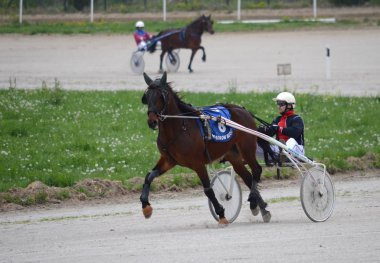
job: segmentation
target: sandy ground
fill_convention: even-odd
[[[380,28],[356,30],[337,30],[282,32],[242,33],[217,33],[213,35],[203,34],[203,45],[206,49],[207,59],[206,63],[201,62],[201,51],[196,55],[193,64],[194,73],[189,74],[187,68],[190,55],[190,50],[180,50],[181,65],[179,72],[170,74],[167,79],[173,82],[177,90],[224,92],[234,90],[239,92],[280,90],[286,87],[295,92],[311,92],[338,95],[367,96],[378,96],[380,92],[380,54],[378,50],[380,43]],[[0,35],[0,87],[35,88],[45,84],[51,88],[57,80],[64,89],[103,90],[138,89],[142,91],[146,87],[142,77],[131,72],[129,61],[132,53],[136,48],[131,35],[77,35],[73,36],[51,35],[24,36],[18,35]],[[153,54],[144,54],[145,71],[153,77],[158,76],[159,52]],[[291,76],[277,76],[277,64],[291,63]],[[326,78],[326,47],[330,47],[330,78]]]
[[[269,207],[272,214],[272,221],[266,225],[261,218],[254,218],[249,211],[249,204],[245,201],[239,217],[234,223],[225,228],[219,228],[208,210],[207,201],[201,191],[194,192],[190,195],[183,193],[172,195],[153,194],[151,200],[154,210],[153,216],[148,221],[142,217],[140,204],[137,198],[105,204],[90,204],[79,206],[66,206],[59,208],[38,209],[0,213],[0,262],[155,262],[159,263],[174,262],[343,262],[379,262],[380,254],[380,223],[378,219],[380,215],[380,176],[378,171],[368,176],[356,175],[350,178],[334,178],[337,198],[335,210],[331,218],[322,223],[313,223],[307,218],[302,209],[300,201],[293,198],[299,197],[299,182],[278,181],[263,183],[262,196],[267,200],[282,198],[281,202],[272,202]],[[246,200],[248,193],[244,192],[243,199]]]

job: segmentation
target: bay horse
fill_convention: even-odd
[[[191,67],[194,56],[200,48],[203,52],[202,60],[205,62],[206,60],[206,55],[205,50],[203,46],[201,46],[201,36],[205,31],[211,33],[209,34],[214,34],[213,26],[213,22],[211,19],[211,15],[207,16],[203,15],[198,18],[185,27],[181,29],[168,29],[160,32],[155,38],[159,38],[161,42],[161,49],[162,51],[160,57],[160,73],[164,72],[163,71],[162,64],[164,56],[167,52],[171,59],[176,59],[172,54],[172,50],[181,48],[190,49],[192,51],[188,67],[189,73],[193,72]],[[152,40],[154,41],[152,45],[148,50],[153,53],[156,49],[157,41]]]
[[[199,116],[199,111],[183,101],[167,81],[167,75],[165,71],[161,78],[153,80],[144,72],[144,79],[148,86],[142,97],[142,103],[147,105],[148,125],[150,129],[158,129],[157,146],[161,156],[151,171],[146,174],[140,198],[145,219],[152,215],[153,210],[149,201],[150,186],[153,180],[177,165],[187,167],[196,172],[203,186],[205,195],[209,198],[219,218],[219,224],[229,224],[224,214],[224,209],[217,199],[210,183],[206,165],[222,158],[230,162],[235,170],[241,177],[250,190],[249,201],[252,212],[255,216],[261,211],[264,222],[269,222],[271,217],[270,212],[266,210],[267,205],[262,198],[257,186],[261,175],[262,169],[256,159],[256,137],[247,133],[235,129],[232,138],[227,142],[205,141],[202,136],[196,119],[185,116]],[[231,104],[220,104],[230,111],[232,120],[248,128],[256,129],[255,121],[251,114],[242,107]],[[165,118],[165,115],[181,116],[184,118]],[[252,173],[244,166],[246,162],[250,168]]]

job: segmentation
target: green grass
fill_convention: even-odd
[[[129,178],[142,177],[156,164],[159,155],[155,144],[157,132],[149,129],[146,123],[146,106],[141,103],[142,91],[93,91],[89,92],[67,91],[56,89],[20,90],[16,89],[0,90],[0,191],[5,191],[16,186],[24,187],[37,179],[48,185],[65,187],[85,178],[101,178],[121,181],[126,185]],[[374,165],[380,168],[380,124],[377,120],[380,107],[380,97],[359,98],[324,96],[305,94],[297,94],[298,103],[297,107],[298,113],[304,117],[306,126],[306,150],[308,155],[327,164],[331,171],[346,170],[355,168],[346,159],[350,156],[360,157],[369,152],[375,153]],[[246,94],[234,93],[217,94],[209,93],[181,93],[185,101],[197,106],[208,105],[220,102],[228,102],[242,105],[259,116],[269,121],[276,116],[276,107],[271,100],[275,93],[250,93]],[[188,169],[177,167],[169,172],[175,175],[182,173],[189,173]],[[181,178],[175,177],[176,183],[180,183]]]
[[[21,25],[17,22],[1,24],[0,29],[0,34],[4,34],[15,33],[32,35],[37,34],[79,34],[77,33],[88,34],[102,33],[105,34],[131,34],[135,29],[134,22],[106,22],[102,21],[93,23],[87,22],[45,22],[29,23],[26,21]],[[339,21],[335,23],[309,22],[299,21],[291,21],[285,18],[282,22],[278,23],[260,24],[253,24],[237,23],[224,25],[222,24],[214,23],[214,30],[217,32],[234,32],[255,31],[288,30],[323,28],[349,28],[361,26],[366,23],[351,20]],[[146,28],[151,32],[158,32],[170,28],[182,28],[191,22],[191,20],[179,20],[177,21],[166,22],[160,21],[146,21]]]

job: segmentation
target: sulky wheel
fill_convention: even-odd
[[[133,53],[131,58],[130,60],[130,64],[132,71],[136,74],[141,74],[144,72],[145,64],[143,57],[144,52],[138,51],[137,51]]]
[[[327,171],[324,173],[324,167],[316,166],[309,169],[305,174],[302,181],[300,194],[302,206],[305,213],[309,219],[315,222],[322,222],[327,220],[331,215],[334,209],[335,201],[335,191],[333,183],[330,176]]]
[[[224,207],[225,211],[225,216],[229,223],[232,223],[238,216],[240,212],[242,204],[242,193],[241,188],[235,177],[231,175],[231,173],[227,171],[221,171],[216,175],[212,178],[211,183],[212,188],[219,203]],[[216,213],[212,204],[209,200],[209,208],[212,215],[216,221],[219,221],[219,217]]]

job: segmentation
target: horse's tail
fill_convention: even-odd
[[[151,53],[154,53],[156,51],[157,43],[159,41],[159,37],[162,35],[162,32],[159,32],[159,34],[155,36],[153,36],[151,43],[148,47],[148,51]]]
[[[154,41],[154,39],[150,45],[149,45],[147,49],[150,53],[154,53],[156,51],[157,41]]]

